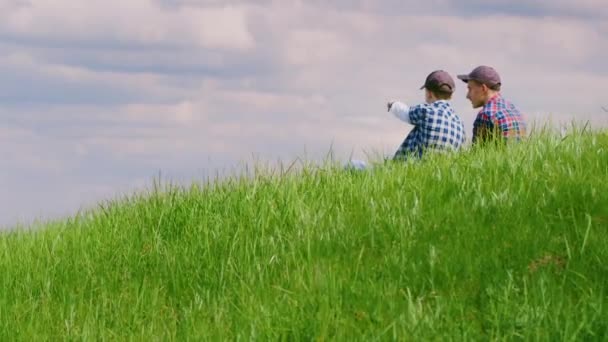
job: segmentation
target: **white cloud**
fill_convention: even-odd
[[[325,156],[332,145],[339,159],[376,150],[391,154],[410,129],[385,113],[385,101],[397,98],[416,104],[424,99],[419,88],[428,72],[440,68],[454,74],[467,72],[480,63],[496,66],[504,80],[504,93],[533,119],[590,120],[597,125],[608,124],[601,109],[608,70],[608,25],[598,18],[607,14],[602,2],[589,0],[573,5],[568,1],[538,1],[522,3],[438,0],[434,2],[376,1],[187,1],[141,0],[90,2],[72,0],[4,1],[0,5],[0,115],[7,124],[0,131],[0,155],[11,162],[11,172],[0,174],[0,184],[20,184],[35,176],[46,182],[75,187],[70,193],[77,194],[88,186],[102,194],[138,182],[162,168],[189,178],[199,169],[232,165],[258,154],[268,160],[296,158],[306,151],[311,158]],[[465,84],[458,83],[453,105],[465,120],[470,134],[475,111],[465,99]],[[36,198],[33,190],[22,198]]]
[[[0,30],[18,37],[57,41],[95,42],[97,41],[121,44],[161,45],[172,46],[187,46],[209,48],[242,49],[252,48],[255,43],[247,28],[246,9],[242,7],[197,8],[186,8],[168,9],[160,7],[150,0],[136,0],[122,1],[118,0],[98,1],[64,0],[31,0],[27,6],[16,2],[0,13]]]
[[[38,170],[46,173],[59,174],[67,170],[62,159],[57,157],[57,150],[54,157],[51,153],[47,154],[40,154],[36,153],[36,146],[46,141],[30,129],[6,126],[0,128],[0,144],[4,147],[0,149],[0,155],[3,161],[5,175],[10,170],[15,170],[20,168],[31,170]],[[69,148],[68,146],[63,146]]]

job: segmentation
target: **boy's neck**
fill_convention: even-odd
[[[485,100],[485,104],[489,103],[492,100],[501,95],[499,91],[490,91],[490,93],[489,91]]]
[[[443,99],[439,99],[434,97],[430,97],[432,98],[427,99],[427,104],[431,104],[435,102],[442,101],[446,101],[447,103],[447,100]]]

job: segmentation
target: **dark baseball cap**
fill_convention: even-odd
[[[499,75],[494,68],[487,66],[482,65],[475,68],[473,71],[466,75],[458,75],[457,78],[467,83],[469,80],[473,80],[489,86],[497,86],[501,85],[501,80]]]
[[[438,91],[450,93],[453,93],[455,89],[455,83],[452,77],[446,71],[440,70],[436,70],[429,74],[426,79],[424,85],[419,89],[427,89],[431,91]]]

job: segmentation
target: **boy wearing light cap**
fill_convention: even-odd
[[[474,122],[472,143],[484,142],[497,137],[503,137],[505,141],[513,139],[520,141],[526,134],[526,124],[522,115],[518,109],[511,103],[502,97],[500,93],[501,87],[501,80],[499,75],[494,68],[487,66],[479,66],[470,73],[466,75],[459,75],[456,77],[468,84],[468,92],[466,98],[470,100],[474,108],[481,108]]]
[[[466,139],[464,124],[460,117],[456,114],[449,102],[455,89],[454,79],[444,70],[436,70],[427,76],[425,83],[420,89],[425,89],[425,95],[426,103],[410,107],[404,103],[392,101],[387,104],[388,110],[398,118],[414,126],[392,159],[403,159],[409,155],[420,156],[428,149],[445,151],[450,150],[455,151],[460,149]]]

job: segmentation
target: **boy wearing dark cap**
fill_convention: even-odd
[[[457,78],[467,83],[468,91],[466,98],[471,101],[473,108],[481,108],[474,122],[472,143],[484,142],[497,137],[502,137],[502,140],[513,140],[520,141],[526,134],[526,123],[520,111],[511,103],[502,97],[500,93],[501,87],[501,78],[494,68],[487,66],[479,66],[470,73],[466,75],[458,75]]]
[[[445,151],[454,151],[459,150],[466,140],[465,128],[462,120],[454,111],[449,102],[455,89],[454,79],[444,70],[436,70],[427,76],[425,83],[420,89],[425,89],[425,95],[426,103],[410,107],[404,103],[392,101],[387,104],[388,110],[401,120],[414,126],[392,159],[401,159],[411,155],[420,157],[426,149]]]

